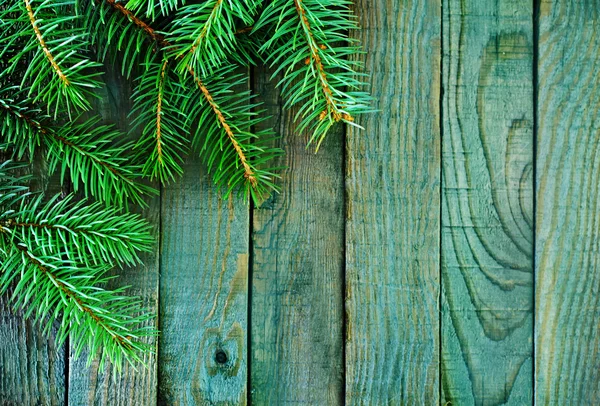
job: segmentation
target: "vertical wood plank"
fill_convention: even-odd
[[[570,404],[589,405],[600,404],[600,266],[599,262],[600,220],[599,194],[600,176],[600,5],[597,1],[556,0],[540,2],[538,80],[538,97],[536,241],[536,321],[535,351],[536,403],[540,405],[559,405]]]
[[[346,244],[346,300],[347,322],[346,364],[346,404],[436,404],[439,400],[439,313],[440,155],[440,89],[441,3],[435,0],[394,1],[390,0],[356,0],[356,13],[363,29],[355,35],[364,43],[366,72],[370,74],[371,90],[376,99],[374,107],[382,111],[356,120],[365,130],[349,129],[347,140],[346,189],[347,195]]]
[[[156,354],[149,354],[144,357],[146,367],[137,364],[136,369],[126,364],[117,379],[113,379],[112,366],[108,365],[105,369],[100,369],[96,359],[88,368],[86,365],[87,351],[78,360],[73,359],[73,348],[71,352],[68,381],[68,400],[70,405],[129,405],[133,404],[150,405],[156,404],[157,388]],[[160,219],[160,197],[154,197],[149,202],[149,207],[139,211],[154,227],[153,234],[157,244],[152,252],[140,255],[144,265],[123,269],[116,269],[112,272],[120,277],[111,282],[112,287],[131,286],[127,294],[141,297],[145,308],[158,313],[159,233]],[[101,90],[100,98],[94,101],[94,111],[101,115],[104,121],[115,125],[123,131],[128,131],[130,122],[128,115],[131,109],[131,91],[129,82],[113,69],[107,69],[105,76],[106,87]],[[148,322],[156,324],[158,320],[152,320]]]
[[[43,336],[40,328],[29,321],[23,321],[21,312],[14,312],[7,300],[10,291],[0,297],[0,405],[63,405],[65,400],[65,348],[57,348],[53,338],[47,338]]]
[[[162,189],[162,231],[160,293],[159,404],[171,405],[184,404],[210,405],[215,404],[246,405],[247,359],[247,295],[249,212],[247,204],[241,199],[233,197],[223,201],[198,158],[188,158],[184,164],[184,178]]]
[[[283,103],[264,70],[257,69],[255,88],[272,118],[269,124],[282,136],[279,144],[286,152],[282,164],[288,168],[281,173],[281,192],[254,210],[253,235],[252,325],[251,396],[253,404],[264,405],[308,404],[315,405],[334,405],[343,403],[343,340],[342,335],[343,313],[342,305],[344,236],[343,231],[343,138],[340,130],[331,132],[316,155],[312,148],[306,148],[307,134],[299,134],[293,122],[294,112],[280,109]]]
[[[532,222],[533,214],[533,40],[532,3],[519,0],[444,0],[443,113],[442,283],[443,289],[442,334],[442,369],[443,401],[464,405],[532,404],[532,381],[533,233]]]

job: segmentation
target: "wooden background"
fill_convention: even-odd
[[[280,193],[258,208],[237,199],[222,201],[197,158],[188,159],[182,180],[164,188],[145,213],[155,225],[159,243],[142,268],[123,271],[119,283],[130,284],[157,311],[161,335],[147,369],[127,369],[118,381],[82,360],[72,360],[70,348],[58,348],[34,326],[4,308],[0,316],[0,403],[8,405],[246,405],[341,405],[600,405],[600,210],[600,1],[594,0],[355,0],[355,11],[364,29],[356,34],[367,52],[363,57],[379,113],[360,118],[364,131],[341,128],[330,136],[317,156],[305,148],[306,135],[295,132],[293,112],[282,110],[280,94],[271,87],[265,68],[254,68],[250,84],[273,116],[269,124],[282,134],[281,145],[286,151]],[[110,83],[100,108],[109,119],[126,128],[130,86],[117,78]]]

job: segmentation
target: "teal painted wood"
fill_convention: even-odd
[[[600,167],[600,4],[596,1],[556,0],[541,2],[539,35],[538,126],[537,142],[536,279],[535,369],[536,387],[536,405],[600,405],[600,268],[598,251],[600,214],[599,199]]]
[[[137,364],[135,368],[129,365],[125,366],[122,372],[116,380],[112,376],[113,371],[110,365],[103,369],[99,369],[98,361],[93,362],[90,366],[86,366],[87,351],[76,361],[71,350],[69,362],[68,391],[68,404],[73,405],[149,405],[156,404],[157,392],[157,377],[156,354],[149,354],[144,357],[145,367]],[[154,251],[141,256],[144,265],[125,269],[116,269],[110,272],[120,277],[111,282],[112,287],[131,286],[126,293],[141,297],[146,308],[153,312],[158,312],[158,279],[159,265],[158,261],[160,213],[160,197],[154,197],[149,201],[149,208],[142,210],[137,209],[154,227],[154,236],[157,242]],[[94,101],[94,109],[108,123],[114,124],[123,131],[127,131],[130,124],[128,116],[132,105],[130,98],[131,92],[130,83],[113,70],[108,69],[104,77],[107,86],[99,90],[100,98]],[[156,326],[157,319],[148,322]]]
[[[355,11],[364,30],[356,34],[367,52],[364,56],[366,72],[370,75],[371,90],[376,99],[374,106],[382,111],[357,119],[366,130],[349,129],[347,137],[346,192],[347,200],[346,239],[346,309],[347,313],[346,374],[346,403],[375,405],[434,404],[439,403],[439,352],[440,164],[440,89],[439,84],[441,56],[441,3],[433,0],[398,1],[386,0],[356,0]]]
[[[442,283],[443,291],[442,326],[442,363],[443,402],[462,405],[520,405],[532,403],[533,387],[532,383],[533,231],[533,84],[532,80],[533,42],[532,3],[518,0],[444,0],[443,115]]]
[[[282,137],[279,145],[287,152],[281,163],[288,167],[281,173],[280,192],[254,210],[253,232],[252,325],[251,398],[254,405],[310,404],[315,405],[337,405],[343,403],[343,259],[344,249],[343,138],[340,127],[330,133],[317,154],[305,145],[309,135],[298,133],[293,122],[294,111],[282,110],[282,101],[265,71],[257,69],[255,88],[272,118],[269,123]]]
[[[0,405],[63,405],[65,398],[65,349],[57,347],[53,338],[47,338],[42,335],[40,328],[29,321],[24,321],[21,316],[21,312],[14,312],[7,302],[7,295],[1,295],[0,300]]]
[[[243,200],[233,197],[228,200],[221,199],[199,158],[188,158],[185,163],[183,179],[162,188],[160,275],[159,364],[158,398],[161,405],[241,405],[246,404],[247,360],[247,299],[249,213],[248,206]]]

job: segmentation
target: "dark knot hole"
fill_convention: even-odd
[[[219,364],[226,364],[228,360],[228,358],[226,352],[223,350],[217,350],[217,351],[215,354],[215,361]]]

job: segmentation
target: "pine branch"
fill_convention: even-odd
[[[282,89],[282,94],[286,101],[285,107],[299,106],[297,117],[301,117],[299,131],[310,128],[312,135],[309,143],[316,142],[317,150],[332,125],[341,121],[354,126],[354,115],[370,112],[370,95],[360,90],[365,84],[358,79],[362,76],[355,71],[360,63],[348,58],[360,52],[359,47],[352,45],[352,40],[348,38],[348,31],[358,29],[348,5],[352,2],[345,0],[330,0],[326,6],[319,0],[274,0],[264,11],[255,25],[255,30],[273,26],[271,37],[261,48],[262,53],[269,53],[267,60],[273,66],[278,66],[273,76],[284,73],[278,84]]]
[[[201,79],[189,67],[189,73],[200,93],[189,99],[190,111],[197,129],[192,143],[204,158],[210,170],[214,172],[214,182],[220,187],[226,187],[228,196],[235,188],[240,187],[245,196],[250,196],[256,202],[262,201],[267,193],[276,189],[274,182],[276,168],[268,166],[282,151],[269,145],[274,137],[270,129],[253,133],[250,129],[265,120],[260,115],[263,111],[253,111],[258,105],[252,103],[250,91],[241,92],[236,89],[247,83],[247,77],[232,74],[234,67],[230,66],[220,70],[209,78]]]
[[[25,98],[19,97],[22,93],[17,86],[10,86],[3,90],[0,90],[0,135],[2,142],[9,144],[15,148],[15,155],[18,159],[22,159],[28,153],[30,157],[34,156],[36,148],[40,146],[42,142],[43,134],[40,130],[41,124],[32,117],[37,117],[49,118],[38,108],[33,107],[27,102]],[[27,115],[31,114],[32,118]]]
[[[168,45],[156,27],[151,26],[140,18],[136,16],[135,12],[131,11],[115,0],[86,0],[79,3],[78,12],[83,16],[86,23],[85,29],[89,34],[90,41],[97,49],[97,53],[101,61],[120,65],[124,75],[129,78],[134,69],[153,59],[157,50]]]
[[[243,65],[248,65],[252,58],[245,48],[241,47],[237,39],[238,35],[247,31],[240,31],[236,25],[238,20],[246,26],[253,25],[254,17],[261,2],[257,0],[210,0],[199,4],[189,4],[181,7],[169,29],[166,39],[172,45],[166,49],[171,57],[178,60],[178,70],[181,74],[191,69],[203,76],[211,75],[214,69],[226,65],[231,60]]]
[[[209,77],[199,77],[190,64],[185,64],[188,85],[182,84],[179,93],[182,103],[179,109],[172,103],[173,110],[169,116],[174,120],[173,128],[168,137],[172,149],[185,148],[185,144],[182,134],[188,134],[189,122],[200,122],[191,143],[205,159],[210,170],[214,171],[214,180],[217,185],[225,187],[229,196],[235,187],[240,187],[246,196],[250,195],[256,202],[260,202],[269,191],[276,190],[274,182],[275,168],[269,166],[274,158],[283,152],[268,145],[274,136],[270,129],[253,134],[250,130],[254,124],[261,122],[251,110],[258,105],[249,103],[251,98],[249,92],[243,92],[232,98],[232,83],[226,81],[225,77],[231,74],[232,66],[228,65],[215,72]],[[177,150],[165,157],[164,150],[164,127],[158,127],[157,115],[148,112],[156,112],[160,91],[160,82],[156,64],[146,63],[149,73],[146,80],[142,78],[135,96],[136,106],[134,110],[141,117],[136,120],[136,124],[146,123],[138,145],[145,152],[152,148],[151,159],[146,161],[144,167],[144,174],[165,181],[179,173],[183,150]],[[120,8],[114,8],[149,39],[166,46],[172,53],[177,48],[166,39],[153,35],[158,31],[146,29],[147,23]],[[179,52],[172,55],[181,64],[184,59]],[[199,95],[184,95],[191,92],[192,87],[200,91]],[[188,123],[183,123],[179,119],[180,114],[189,119]],[[209,82],[214,83],[218,90],[210,90]],[[235,84],[242,84],[238,77],[234,77]],[[161,128],[161,137],[156,137],[158,128]],[[153,76],[156,80],[153,84],[149,81]],[[111,6],[113,0],[106,0]],[[163,55],[163,61],[169,57]],[[161,122],[165,114],[161,114]],[[264,141],[261,137],[268,137]],[[159,149],[162,155],[160,160]],[[246,106],[240,106],[245,102]]]
[[[24,165],[8,161],[0,165],[0,295],[9,291],[13,306],[24,310],[24,318],[32,318],[44,326],[44,333],[48,335],[55,320],[61,320],[57,335],[59,346],[69,334],[77,356],[86,344],[90,350],[89,362],[102,347],[101,365],[106,359],[120,369],[123,361],[141,362],[140,353],[152,351],[152,347],[145,343],[147,338],[156,335],[156,330],[146,324],[154,317],[141,309],[140,299],[123,296],[124,289],[108,290],[102,287],[112,278],[106,275],[108,264],[137,263],[137,251],[148,251],[151,245],[148,225],[137,216],[101,208],[99,204],[72,203],[72,197],[60,202],[58,194],[46,203],[42,203],[42,196],[28,193],[26,184],[31,177],[25,175],[19,176],[12,173],[24,170]],[[102,263],[101,258],[107,259],[107,263]]]
[[[144,342],[145,337],[156,336],[156,329],[142,326],[154,317],[146,312],[139,315],[141,307],[141,300],[122,295],[123,289],[107,290],[102,288],[110,279],[106,274],[106,267],[89,268],[65,261],[60,254],[56,256],[43,256],[17,239],[3,237],[0,243],[0,260],[2,267],[0,282],[0,295],[5,293],[14,282],[11,298],[14,307],[23,309],[25,318],[33,317],[35,322],[44,323],[44,333],[48,335],[54,321],[63,315],[56,335],[58,345],[62,345],[68,335],[71,339],[71,343],[78,358],[86,344],[90,351],[89,362],[94,358],[97,351],[102,348],[101,365],[108,359],[119,371],[124,361],[134,364],[136,362],[142,363],[139,353],[151,352],[153,348]],[[0,232],[4,233],[5,229],[0,225]]]
[[[100,118],[96,117],[81,123],[76,123],[69,126],[59,127],[46,116],[39,114],[39,110],[25,107],[31,105],[29,101],[17,103],[8,99],[0,91],[0,122],[4,122],[2,137],[5,142],[10,142],[16,151],[25,151],[43,141],[50,173],[60,168],[62,182],[68,170],[75,192],[82,190],[86,196],[93,196],[109,204],[115,203],[122,206],[130,202],[144,206],[143,195],[155,194],[156,190],[135,181],[142,176],[140,166],[130,162],[129,152],[133,150],[133,144],[121,141],[124,137],[121,133],[105,125],[99,125]],[[33,150],[29,149],[29,155],[33,158]],[[31,136],[27,139],[19,135]]]
[[[39,194],[36,198],[25,201],[12,212],[0,213],[0,227],[29,246],[36,246],[45,256],[63,249],[69,260],[89,266],[105,264],[118,264],[135,265],[140,263],[137,252],[148,252],[152,245],[148,224],[135,214],[121,213],[115,209],[106,207],[100,203],[88,203],[84,200],[74,203],[71,195],[59,201],[59,195],[53,197],[46,203],[42,203],[43,195]]]
[[[146,72],[140,77],[136,90],[133,95],[134,107],[130,115],[133,119],[134,131],[141,127],[141,135],[136,147],[140,159],[144,162],[143,173],[151,178],[157,178],[164,184],[182,173],[182,156],[188,152],[190,146],[186,135],[190,133],[189,122],[185,111],[181,108],[187,89],[180,83],[180,79],[172,70],[170,61],[166,59],[160,63],[153,62],[148,64]]]
[[[0,59],[4,60],[1,76],[19,76],[21,80],[21,89],[28,89],[28,94],[34,102],[43,101],[48,107],[48,113],[53,112],[55,118],[61,111],[66,111],[69,117],[77,110],[87,110],[91,107],[86,97],[93,96],[92,89],[99,87],[99,72],[95,69],[101,65],[86,57],[88,45],[80,16],[64,12],[74,10],[75,0],[64,0],[59,3],[49,0],[40,1],[34,0],[0,0],[0,18],[3,30],[2,40],[3,46],[0,50]]]

